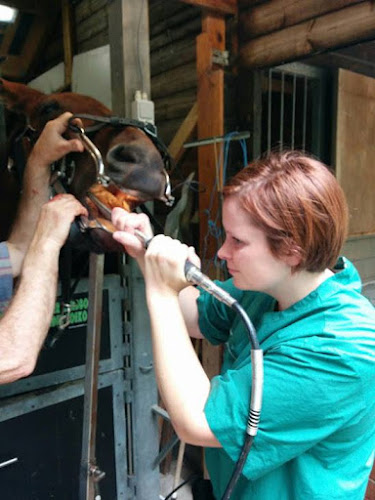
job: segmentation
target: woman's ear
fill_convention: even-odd
[[[295,268],[301,263],[302,259],[302,251],[299,247],[295,246],[289,250],[288,254],[285,255],[284,259],[283,259],[286,264],[292,268]]]

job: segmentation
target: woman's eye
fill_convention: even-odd
[[[233,237],[233,240],[235,244],[241,244],[242,242],[240,239]]]

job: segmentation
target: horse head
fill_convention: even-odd
[[[71,92],[45,94],[22,84],[0,79],[0,92],[8,114],[8,120],[12,119],[8,136],[11,140],[16,136],[20,137],[20,128],[24,128],[26,123],[37,139],[46,123],[66,111],[82,117],[84,136],[89,138],[89,143],[94,143],[103,161],[104,177],[109,183],[110,196],[126,196],[130,211],[136,206],[149,200],[159,199],[169,203],[172,198],[168,195],[169,181],[166,169],[167,153],[164,145],[158,140],[153,127],[139,122],[114,117],[108,108],[94,98]],[[93,154],[86,153],[73,153],[65,161],[64,171],[69,168],[69,185],[65,188],[89,208],[93,209],[91,200],[87,198],[88,191],[99,182],[97,165],[93,160]],[[104,230],[108,223],[100,229],[100,224],[89,232],[96,251],[115,251],[120,249],[109,233]],[[102,212],[93,214],[103,216]]]

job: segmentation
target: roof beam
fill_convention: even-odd
[[[230,14],[235,15],[237,12],[237,0],[181,0],[179,1],[207,9],[213,11],[218,14]]]
[[[239,53],[239,64],[244,67],[251,68],[273,66],[312,55],[321,52],[366,40],[374,39],[375,21],[373,1],[369,0],[320,16],[308,21],[251,40],[241,46]]]

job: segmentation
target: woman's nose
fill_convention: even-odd
[[[220,248],[219,249],[217,253],[218,258],[222,260],[227,260],[226,244],[225,241],[224,242]]]

